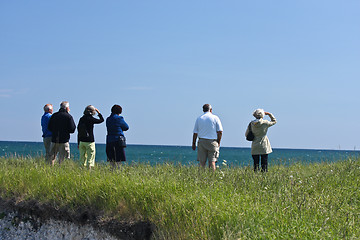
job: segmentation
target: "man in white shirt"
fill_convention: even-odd
[[[220,143],[222,136],[223,128],[220,119],[216,115],[212,114],[212,108],[210,104],[203,105],[203,110],[204,114],[197,118],[193,132],[193,136],[192,149],[196,151],[196,141],[199,137],[198,144],[198,157],[197,157],[201,167],[205,168],[206,162],[208,159],[209,167],[215,171],[216,167],[215,164],[219,155],[219,151]]]

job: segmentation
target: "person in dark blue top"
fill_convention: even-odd
[[[118,105],[114,105],[111,109],[111,115],[106,119],[107,135],[106,142],[106,146],[107,162],[108,160],[113,168],[114,168],[119,166],[120,162],[126,161],[125,149],[126,145],[126,140],[123,132],[128,130],[129,128],[128,124],[125,122],[124,118],[120,115],[122,112],[122,107]]]
[[[48,129],[48,124],[53,112],[53,108],[52,104],[46,104],[43,109],[44,109],[44,113],[41,119],[42,134],[44,146],[45,148],[45,160],[48,162],[50,162],[50,149],[52,136],[52,132]]]

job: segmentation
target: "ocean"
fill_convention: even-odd
[[[193,151],[190,146],[168,146],[146,145],[128,145],[126,149],[127,160],[126,164],[143,163],[153,165],[166,163],[188,165],[199,164],[196,160],[197,155],[196,151]],[[288,165],[300,162],[304,163],[331,162],[345,160],[351,157],[359,158],[360,151],[330,150],[291,149],[275,149],[269,156],[269,166],[279,164]],[[28,157],[39,157],[44,155],[44,148],[42,142],[27,142],[5,141],[0,141],[0,157],[11,157],[15,156]],[[220,165],[225,159],[228,166],[233,167],[253,165],[253,163],[250,152],[250,148],[221,147],[218,162]],[[96,163],[102,163],[106,162],[105,144],[96,144]],[[79,153],[76,143],[70,143],[71,155],[75,161],[79,161]]]

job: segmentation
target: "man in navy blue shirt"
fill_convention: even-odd
[[[50,148],[52,136],[52,132],[48,130],[48,124],[53,112],[53,108],[52,104],[46,104],[43,109],[44,109],[44,113],[41,119],[42,134],[44,146],[45,148],[45,158],[46,162],[50,162]]]

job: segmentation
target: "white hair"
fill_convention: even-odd
[[[68,101],[64,101],[60,103],[60,109],[67,109],[69,106],[69,102]]]
[[[264,110],[262,109],[257,109],[253,112],[253,116],[258,119],[263,118],[264,118],[265,114]]]
[[[53,108],[52,104],[46,104],[43,109],[44,109],[45,112],[49,112],[52,108],[53,110]]]

